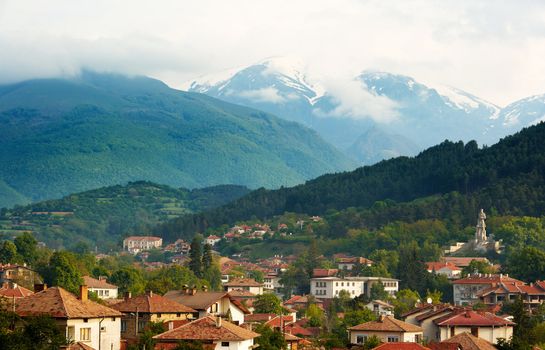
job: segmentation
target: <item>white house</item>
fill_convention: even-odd
[[[194,309],[199,312],[199,319],[208,315],[219,316],[226,318],[230,316],[231,321],[236,324],[244,324],[244,315],[250,313],[244,306],[229,296],[228,292],[217,292],[197,291],[194,289],[188,289],[184,290],[175,290],[167,292],[164,297]]]
[[[268,273],[264,278],[264,290],[274,292],[272,293],[278,294],[282,294],[283,290],[283,286],[280,282],[280,278],[278,274],[276,273]]]
[[[85,285],[87,285],[89,291],[95,293],[101,299],[117,299],[118,295],[118,287],[112,284],[108,283],[105,277],[100,275],[99,280],[89,276],[83,276],[83,280]]]
[[[448,262],[427,262],[427,272],[445,275],[449,279],[456,279],[461,277],[462,270],[463,269],[453,264]]]
[[[495,315],[489,312],[479,312],[471,310],[459,310],[442,317],[434,320],[438,328],[439,341],[446,340],[462,333],[469,333],[474,336],[485,340],[496,345],[499,338],[510,339],[513,334],[514,323],[510,321]]]
[[[322,278],[312,278],[310,284],[311,294],[322,299],[331,299],[339,295],[340,291],[344,290],[348,292],[351,298],[353,298],[363,294],[369,296],[373,284],[378,283],[382,283],[385,291],[392,295],[393,295],[398,291],[399,285],[399,280],[385,277],[347,277],[343,278],[339,277],[324,277]]]
[[[210,235],[205,239],[205,243],[210,245],[213,246],[220,241],[221,241],[221,237],[214,235]]]
[[[351,344],[363,344],[369,337],[376,336],[384,343],[397,342],[413,342],[417,343],[422,341],[423,332],[421,327],[398,320],[391,316],[382,316],[376,321],[368,322],[354,326],[348,329],[350,341]]]
[[[225,290],[228,292],[234,290],[243,290],[248,291],[256,295],[260,295],[263,294],[264,285],[250,278],[234,278],[223,285]]]
[[[96,349],[107,349],[120,350],[120,333],[121,313],[113,309],[88,300],[87,286],[81,286],[79,298],[60,287],[54,287],[46,289],[16,301],[16,312],[21,318],[46,314],[54,318],[59,327],[64,331],[68,340],[82,343]]]
[[[381,300],[372,300],[372,301],[365,305],[365,307],[374,312],[376,315],[381,316],[393,316],[394,314],[394,306],[391,305]]]
[[[153,236],[131,236],[123,239],[123,249],[128,251],[134,254],[136,254],[142,251],[149,250],[155,248],[161,248],[162,244],[162,238]]]
[[[173,349],[178,346],[180,341],[198,341],[202,343],[206,349],[223,350],[250,350],[254,348],[254,340],[259,334],[224,320],[220,317],[208,316],[186,324],[153,337],[156,342],[155,349],[160,350]]]
[[[475,275],[470,275],[464,278],[453,281],[453,297],[455,305],[461,305],[472,304],[479,301],[481,292],[489,288],[503,284],[507,284],[516,286],[518,285],[523,286],[525,283],[516,279],[512,278],[507,275],[497,274],[473,274]]]
[[[373,261],[369,259],[362,257],[342,257],[337,259],[338,269],[341,270],[346,270],[350,271],[357,265],[367,266],[371,266],[373,263]]]

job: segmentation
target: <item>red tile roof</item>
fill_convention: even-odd
[[[18,286],[12,288],[6,287],[4,287],[0,288],[0,296],[8,298],[23,298],[30,295],[34,294],[33,292],[19,285],[16,285]]]
[[[390,316],[385,316],[376,321],[367,322],[362,324],[357,325],[349,328],[349,330],[354,331],[385,331],[408,332],[422,332],[423,330],[421,327],[396,319]]]
[[[258,337],[259,334],[244,328],[238,326],[222,319],[220,324],[213,316],[208,316],[191,322],[174,329],[155,336],[153,338],[159,341],[164,340],[170,340],[174,341],[185,340],[197,340],[220,341],[240,341],[252,339]]]
[[[456,311],[435,320],[434,319],[434,323],[439,326],[485,326],[513,326],[514,323],[488,312],[479,312],[471,310],[466,310],[464,311]]]
[[[259,287],[263,286],[263,284],[258,282],[251,278],[234,278],[234,279],[224,284],[224,286],[229,287],[247,286],[252,287]]]
[[[340,270],[336,269],[314,269],[313,272],[313,277],[319,278],[320,277],[328,277],[335,276],[338,272]]]
[[[271,320],[276,317],[277,317],[277,315],[273,313],[255,313],[253,314],[249,314],[244,316],[245,323],[246,322],[265,322]]]
[[[84,301],[80,300],[74,295],[60,287],[53,287],[31,295],[24,298],[21,298],[16,301],[16,313],[21,316],[31,316],[47,314],[55,318],[65,318],[69,319],[80,318],[95,318],[107,316],[108,317],[121,316],[122,314],[116,310],[102,305],[89,300]]]
[[[284,316],[277,316],[270,320],[264,323],[267,325],[273,328],[277,327],[276,328],[284,326],[289,323],[295,322],[292,315],[288,315]]]
[[[506,275],[496,274],[486,275],[488,274],[477,274],[475,275],[467,276],[467,277],[453,281],[453,284],[497,284],[502,282],[509,283],[524,284],[524,282],[510,277]]]
[[[83,280],[85,285],[86,285],[90,288],[114,289],[115,289],[119,288],[113,284],[107,283],[106,279],[96,279],[92,277],[88,276],[82,276]]]
[[[160,295],[151,293],[126,299],[122,302],[113,305],[110,307],[125,313],[134,312],[138,311],[140,313],[197,313],[196,310]]]
[[[372,349],[375,350],[430,350],[430,348],[424,346],[418,343],[408,342],[390,342],[388,343],[384,343]]]
[[[469,265],[473,260],[487,262],[488,264],[489,260],[487,258],[483,257],[444,257],[443,260],[447,262],[451,263],[459,267],[464,267],[469,266]]]
[[[442,343],[452,343],[459,344],[463,350],[496,350],[495,346],[489,342],[481,338],[475,337],[469,333],[465,332],[454,336],[448,339],[443,341]]]
[[[154,236],[131,236],[127,237],[123,240],[138,241],[157,241],[162,239],[162,238]]]
[[[429,271],[438,271],[445,268],[449,269],[452,271],[459,271],[463,270],[459,267],[451,263],[447,262],[426,262],[428,272]]]

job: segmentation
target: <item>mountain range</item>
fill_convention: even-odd
[[[84,71],[79,76],[68,78],[31,80],[13,84],[0,86],[0,198],[0,207],[59,197],[72,193],[132,181],[145,180],[177,187],[195,188],[223,184],[242,185],[251,188],[265,187],[272,188],[297,184],[325,173],[354,168],[354,162],[319,137],[313,130],[261,111],[225,102],[205,95],[175,90],[160,81],[145,77],[133,77]]]
[[[182,89],[203,93],[227,101],[264,110],[286,119],[296,121],[314,129],[325,139],[361,164],[369,164],[400,155],[416,155],[419,151],[448,139],[466,141],[475,140],[482,145],[489,145],[508,135],[545,118],[545,95],[535,96],[515,102],[503,108],[462,90],[453,87],[420,82],[412,77],[375,70],[366,70],[349,81],[345,91],[333,88],[328,90],[327,83],[307,72],[305,63],[285,57],[275,57],[249,66],[199,78],[182,84]],[[379,107],[386,102],[394,117],[381,119]],[[348,103],[364,105],[355,111],[346,106],[346,90],[354,97]]]

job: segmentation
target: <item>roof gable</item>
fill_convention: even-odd
[[[213,318],[211,315],[186,324],[174,329],[155,336],[152,338],[159,340],[201,340],[224,341],[240,341],[252,339],[258,337],[259,334],[231,323],[227,321]]]

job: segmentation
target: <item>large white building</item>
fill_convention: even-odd
[[[118,287],[112,284],[108,283],[105,277],[101,275],[98,279],[88,276],[82,276],[85,285],[87,285],[89,291],[96,293],[97,297],[101,299],[117,299],[118,295]]]
[[[142,251],[149,250],[156,248],[161,248],[162,244],[162,238],[153,236],[131,236],[123,239],[123,249],[128,251],[134,254],[136,254]]]
[[[330,299],[339,296],[340,291],[344,290],[348,292],[351,298],[357,297],[362,294],[369,296],[373,284],[378,283],[382,283],[385,291],[393,295],[399,290],[399,280],[385,277],[347,277],[343,278],[339,277],[325,277],[321,278],[311,278],[311,294],[322,299]]]

